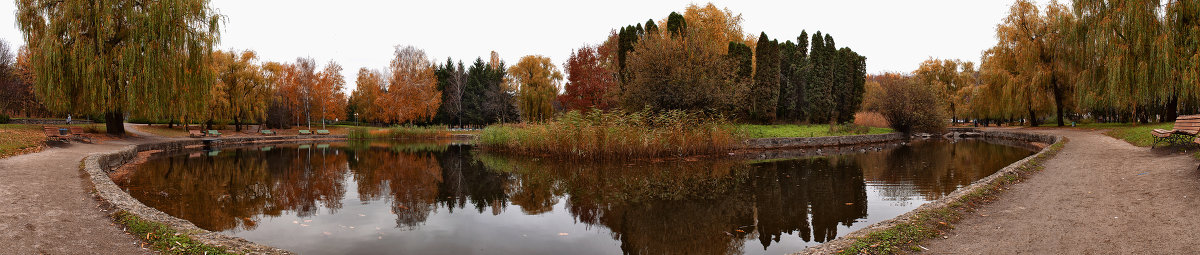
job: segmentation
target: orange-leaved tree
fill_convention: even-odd
[[[391,75],[389,80],[385,100],[384,121],[391,122],[410,122],[416,120],[430,121],[434,117],[441,103],[441,92],[437,88],[437,79],[434,66],[423,50],[410,46],[397,46],[389,68]]]
[[[360,68],[356,81],[356,88],[353,92],[349,102],[355,110],[356,116],[350,116],[359,121],[372,122],[382,122],[384,117],[381,113],[385,110],[383,104],[384,89],[386,86],[383,73],[365,68]]]
[[[338,120],[340,116],[345,116],[346,100],[344,91],[345,82],[344,78],[341,74],[342,68],[337,62],[330,61],[326,66],[324,70],[317,75],[317,80],[311,84],[315,87],[311,89],[312,99],[312,109],[321,120],[322,129],[324,129],[327,120]]]

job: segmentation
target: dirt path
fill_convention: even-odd
[[[79,169],[82,158],[91,153],[116,150],[128,143],[123,141],[113,141],[103,145],[75,144],[48,148],[41,152],[17,156],[0,160],[0,245],[6,254],[151,254],[149,250],[140,249],[138,239],[127,234],[107,216],[109,212],[100,210],[99,204],[85,188],[89,186]]]
[[[1104,135],[1099,131],[1059,130],[1037,130],[1041,132],[1067,136],[1071,140],[1058,156],[1045,163],[1045,170],[1014,186],[995,201],[968,216],[947,234],[947,239],[938,238],[923,245],[930,253],[941,254],[1194,254],[1200,252],[1200,178],[1199,163],[1188,155],[1172,154],[1134,146]]]

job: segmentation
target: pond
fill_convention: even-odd
[[[532,158],[496,156],[475,150],[468,144],[438,143],[348,143],[285,145],[231,148],[220,151],[161,154],[123,174],[115,174],[113,179],[131,195],[147,205],[206,229],[305,254],[783,254],[795,252],[912,210],[1028,156],[1033,151],[979,140],[931,140],[857,154],[763,161],[699,160],[581,163]]]

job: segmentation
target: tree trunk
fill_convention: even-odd
[[[1031,107],[1029,110],[1028,108],[1029,118],[1029,125],[1032,127],[1037,127],[1038,125],[1036,118],[1035,112]]]
[[[1178,115],[1178,96],[1173,95],[1169,101],[1166,107],[1165,118],[1166,116],[1165,122],[1173,122],[1177,119]]]
[[[242,131],[240,120],[240,118],[239,117],[235,117],[234,120],[235,127],[235,131],[239,132]]]
[[[111,135],[118,136],[124,136],[125,132],[123,124],[123,113],[120,109],[116,109],[105,113],[105,118],[107,133]]]
[[[1065,127],[1064,116],[1064,107],[1063,102],[1064,92],[1058,88],[1053,89],[1053,96],[1055,101],[1056,111],[1057,127]]]
[[[950,103],[950,112],[952,121],[951,126],[954,126],[956,123],[957,125],[957,119],[955,113],[955,105],[954,103]]]

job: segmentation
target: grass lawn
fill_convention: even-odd
[[[140,131],[160,136],[167,137],[188,137],[188,132],[183,130],[178,124],[175,128],[167,128],[167,125],[160,124],[152,126],[148,126],[144,124],[135,124],[131,126]]]
[[[1075,128],[1094,129],[1110,129],[1105,134],[1112,137],[1123,140],[1136,146],[1145,147],[1149,147],[1153,142],[1154,137],[1150,134],[1153,129],[1165,129],[1169,130],[1173,128],[1174,122],[1167,123],[1141,124],[1117,123],[1105,123],[1085,124],[1079,125]]]
[[[37,151],[45,140],[45,136],[41,129],[41,126],[35,125],[11,124],[0,124],[0,158],[4,158],[20,154]]]
[[[4,158],[21,154],[39,151],[44,142],[46,137],[42,129],[43,125],[21,124],[0,124],[0,158]],[[49,125],[55,127],[83,127],[86,133],[101,134],[107,131],[103,124],[75,124],[73,125]]]
[[[825,124],[805,125],[759,125],[743,124],[738,126],[738,129],[750,138],[771,138],[794,137],[815,137],[838,136],[856,135],[877,134],[883,134],[895,132],[891,129],[885,128],[869,127],[869,131],[861,134],[857,134],[850,132],[841,132],[829,133],[829,125]]]

